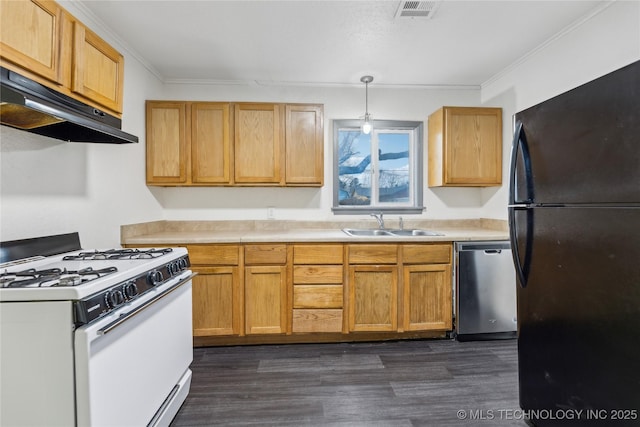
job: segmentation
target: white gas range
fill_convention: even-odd
[[[192,360],[191,273],[187,251],[183,248],[80,250],[77,233],[66,235],[1,243],[1,259],[29,254],[0,266],[0,425],[23,426],[166,426],[170,423],[189,392],[191,373],[189,366]],[[61,249],[75,249],[53,255]]]

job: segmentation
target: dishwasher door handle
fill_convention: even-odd
[[[500,249],[487,249],[489,250],[484,250],[484,253],[487,255],[492,255],[501,254],[502,250]]]

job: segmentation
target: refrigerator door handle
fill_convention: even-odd
[[[531,166],[531,160],[522,122],[518,120],[515,123],[515,129],[512,147],[510,169],[509,205],[508,212],[509,229],[512,254],[517,277],[519,282],[523,288],[527,286],[528,266],[530,262],[532,222],[531,211],[527,210],[533,203],[533,197],[534,193]],[[524,267],[521,259],[518,242],[518,235],[516,231],[516,210],[525,210],[527,217],[527,227],[525,239],[525,252]],[[521,148],[524,170],[524,176],[526,192],[526,200],[516,200],[517,194],[517,157]]]
[[[522,265],[519,251],[518,238],[516,231],[515,210],[525,210],[527,209],[519,206],[509,206],[508,211],[509,233],[513,260],[517,278],[520,284],[524,289],[527,285],[527,278]],[[529,235],[527,234],[527,240]]]
[[[523,130],[523,125],[521,121],[517,121],[515,124],[515,130],[512,145],[510,168],[509,199],[508,202],[509,205],[533,203],[533,199],[534,193],[531,166],[531,160],[527,142]],[[522,155],[525,172],[524,176],[526,192],[526,200],[516,200],[517,184],[516,176],[517,174],[517,157],[520,147],[522,147]]]

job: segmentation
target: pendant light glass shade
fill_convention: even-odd
[[[370,133],[373,127],[373,121],[368,111],[368,84],[373,80],[373,76],[364,76],[360,79],[365,85],[365,114],[363,118],[363,122],[361,128],[362,133],[366,134]]]

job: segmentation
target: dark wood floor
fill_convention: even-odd
[[[274,345],[200,348],[194,349],[193,377],[190,394],[171,426],[375,426],[527,426],[517,417],[518,400],[517,387],[517,356],[515,340],[484,341],[463,343],[451,340],[420,340],[368,343]]]

